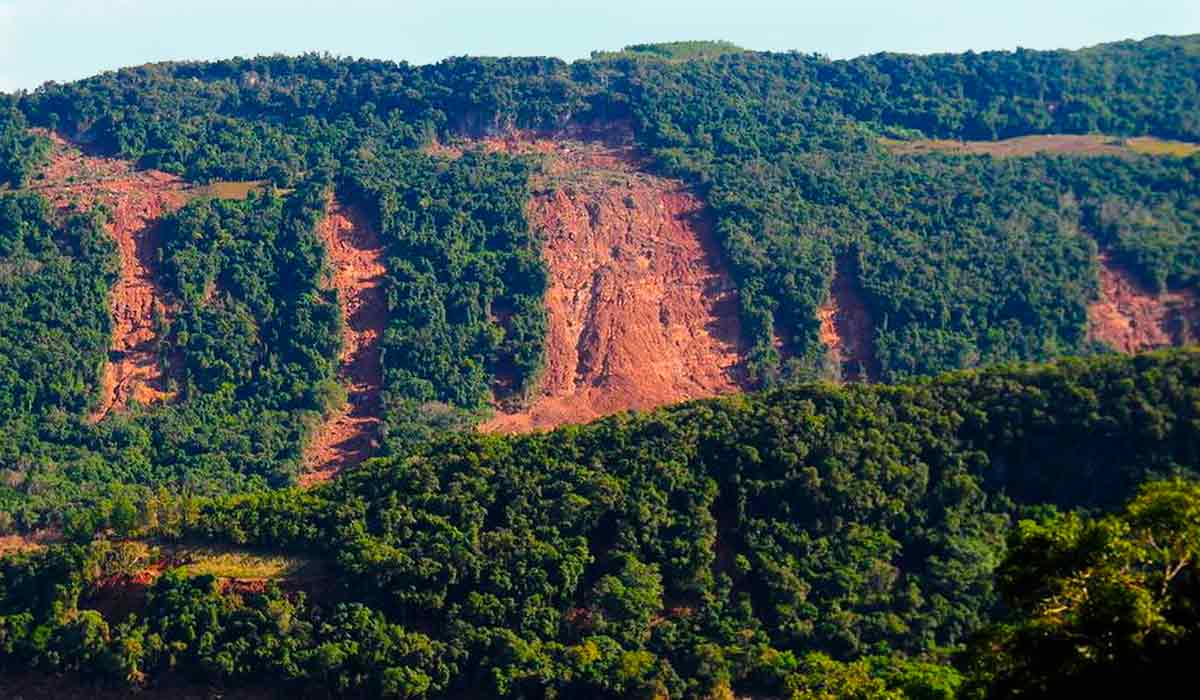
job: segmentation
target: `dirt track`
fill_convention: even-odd
[[[1099,256],[1101,294],[1099,299],[1088,307],[1089,336],[1127,354],[1196,341],[1196,332],[1200,327],[1200,300],[1194,292],[1182,290],[1155,295],[1145,288],[1131,272],[1111,259],[1105,252]]]
[[[527,407],[516,412],[500,412],[480,429],[497,432],[522,432],[587,421],[627,409],[646,409],[680,401],[738,391],[742,382],[736,290],[720,263],[704,204],[678,181],[646,175],[626,139],[604,144],[590,134],[543,137],[520,135],[482,142],[486,150],[544,156],[544,172],[535,180],[535,196],[527,208],[531,225],[545,237],[543,252],[551,277],[545,300],[549,314],[546,366],[538,392]]]
[[[328,214],[318,227],[318,232],[325,244],[333,272],[332,284],[337,291],[343,319],[343,347],[339,379],[348,392],[348,402],[320,426],[306,450],[301,484],[308,485],[329,479],[342,469],[359,463],[371,455],[376,446],[381,412],[380,394],[382,383],[380,344],[387,318],[383,282],[386,272],[383,247],[377,233],[359,209],[331,199],[327,208]]]
[[[147,405],[168,400],[173,397],[155,349],[156,331],[153,320],[156,313],[165,321],[173,311],[159,282],[157,222],[165,215],[183,206],[188,199],[188,186],[179,177],[156,171],[137,171],[128,161],[87,155],[56,135],[47,134],[54,143],[53,155],[44,175],[31,189],[43,194],[60,213],[75,209],[86,211],[97,205],[105,205],[111,210],[111,220],[107,228],[119,247],[120,275],[111,292],[112,348],[102,374],[100,403],[90,419],[96,422],[115,410],[122,410],[132,401]]]

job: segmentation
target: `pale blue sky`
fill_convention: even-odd
[[[1162,34],[1200,33],[1200,0],[772,0],[690,1],[613,0],[574,2],[546,0],[498,0],[490,3],[455,0],[185,0],[0,0],[0,90],[30,89],[46,80],[68,81],[123,66],[163,60],[212,58],[282,52],[325,51],[335,54],[428,63],[450,55],[554,55],[568,60],[586,56],[592,49],[615,49],[631,43],[693,39],[727,39],[751,49],[817,52],[839,58],[884,50],[918,52],[1027,48],[1075,48],[1100,42]]]

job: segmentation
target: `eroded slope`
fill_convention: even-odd
[[[1099,256],[1100,299],[1088,307],[1089,337],[1125,353],[1134,353],[1151,349],[1194,342],[1200,323],[1200,302],[1194,292],[1189,290],[1168,291],[1162,294],[1155,294],[1146,289],[1130,271],[1113,260],[1104,252]]]
[[[645,409],[685,400],[737,391],[742,380],[736,290],[722,267],[703,203],[679,182],[645,174],[628,142],[602,143],[587,133],[549,139],[520,134],[483,143],[487,150],[544,155],[544,167],[528,209],[530,224],[544,236],[543,254],[551,274],[546,299],[549,317],[546,365],[536,396],[521,410],[499,413],[481,427],[485,431],[512,432],[551,428],[560,424],[581,422],[628,409]]]
[[[842,258],[838,261],[828,301],[818,308],[819,331],[820,339],[828,349],[831,363],[840,370],[842,378],[849,381],[876,381],[879,377],[879,366],[874,354],[873,342],[874,322],[862,296],[855,267],[849,259]]]
[[[167,320],[173,311],[159,282],[158,241],[157,224],[163,216],[186,204],[188,186],[178,177],[157,171],[137,170],[127,161],[88,155],[56,135],[47,134],[54,143],[53,155],[41,181],[31,189],[42,193],[54,207],[64,212],[74,208],[85,211],[99,204],[107,207],[111,214],[107,228],[117,244],[120,260],[119,279],[111,291],[112,348],[102,376],[100,401],[92,419],[99,420],[113,411],[124,409],[132,400],[145,405],[168,400],[172,394],[156,351],[158,329],[154,319]]]
[[[383,247],[378,235],[364,214],[357,208],[331,198],[327,208],[328,214],[318,226],[318,233],[325,244],[332,271],[332,285],[337,291],[343,322],[342,350],[339,380],[348,392],[348,400],[318,428],[307,448],[302,483],[309,484],[330,478],[342,469],[359,463],[369,456],[376,446],[381,410],[380,395],[382,376],[380,345],[386,321],[386,302],[383,286],[386,271]]]

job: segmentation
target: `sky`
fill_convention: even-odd
[[[698,39],[724,39],[755,50],[796,50],[843,58],[881,51],[928,52],[1026,48],[1077,48],[1103,42],[1165,34],[1200,33],[1200,0],[594,0],[588,3],[545,0],[475,1],[443,0],[0,0],[0,91],[34,88],[46,80],[69,81],[120,67],[159,61],[318,51],[339,55],[428,63],[456,55],[550,55],[570,60],[635,43]]]

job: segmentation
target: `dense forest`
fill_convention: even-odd
[[[213,577],[164,574],[150,583],[143,606],[127,619],[106,614],[105,592],[151,564],[120,542],[90,537],[0,561],[0,664],[72,672],[113,686],[151,685],[167,672],[235,687],[269,677],[300,693],[417,697],[479,693],[503,697],[598,696],[950,697],[1110,686],[1137,668],[1178,671],[1197,643],[1195,614],[1200,498],[1194,467],[1200,451],[1200,355],[1193,351],[969,372],[893,387],[804,385],[751,396],[707,401],[524,437],[448,434],[403,457],[372,461],[324,488],[205,499],[170,496],[100,506],[94,517],[124,536],[213,541],[322,555],[334,570],[318,594],[224,588]]]
[[[263,683],[311,696],[695,697],[922,698],[1037,696],[1120,684],[1115,667],[1171,675],[1196,648],[1200,357],[1195,350],[1119,359],[1087,334],[1087,308],[1099,295],[1098,253],[1112,257],[1154,292],[1200,288],[1200,157],[1038,155],[1015,158],[889,152],[880,140],[991,139],[1062,133],[1200,140],[1200,36],[1107,44],[1085,50],[918,56],[879,54],[841,62],[799,53],[754,53],[720,41],[633,46],[581,60],[456,58],[425,66],[314,55],[146,65],[0,97],[0,534],[53,533],[54,544],[0,557],[0,670],[63,673],[109,688],[155,688],[169,678],[233,688]],[[677,178],[702,197],[737,290],[750,393],[521,437],[479,436],[472,428],[500,402],[522,402],[535,393],[545,365],[547,268],[526,215],[536,160],[471,150],[451,159],[430,146],[527,129],[549,132],[583,125],[600,133],[628,128],[654,174]],[[57,131],[78,145],[201,182],[267,181],[244,201],[199,196],[161,221],[158,256],[172,314],[159,320],[157,352],[179,400],[89,420],[112,332],[109,299],[120,259],[104,228],[112,210],[55,211],[37,191],[52,143],[32,127]],[[293,489],[313,429],[346,400],[336,376],[343,326],[317,226],[332,196],[363,208],[384,245],[383,428],[377,459],[316,490]],[[252,585],[168,571],[134,544],[182,541],[315,556],[332,570],[320,587]],[[870,340],[884,385],[838,386],[817,321],[838,269],[852,270],[875,325]],[[135,605],[110,605],[148,572],[156,572]]]
[[[542,366],[547,316],[542,302],[547,274],[538,246],[523,215],[528,195],[528,164],[517,159],[472,155],[450,162],[417,153],[385,150],[360,152],[350,168],[346,187],[354,199],[370,204],[380,225],[388,257],[388,297],[389,327],[383,341],[387,441],[398,451],[429,436],[436,430],[473,424],[473,416],[490,409],[494,378],[502,374],[512,379],[507,394],[518,396],[535,384]]]

